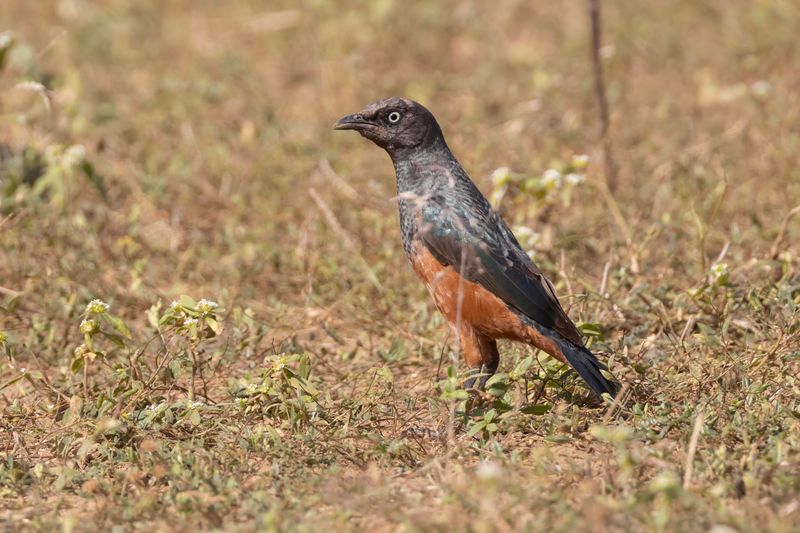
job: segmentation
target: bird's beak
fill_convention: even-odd
[[[356,113],[357,114],[348,115],[343,117],[336,122],[333,127],[336,130],[362,130],[371,125],[372,125],[369,121],[365,120],[362,114]]]

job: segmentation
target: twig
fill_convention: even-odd
[[[441,381],[440,373],[445,353],[448,345],[446,341],[444,342],[440,354],[440,355],[438,364],[436,372],[436,381],[437,383]]]
[[[589,0],[589,10],[592,32],[591,49],[595,94],[600,118],[600,138],[603,149],[605,173],[609,189],[614,193],[618,182],[617,169],[613,156],[611,143],[608,133],[610,125],[608,100],[607,100],[600,54],[601,42],[601,27],[600,0]]]
[[[683,485],[683,489],[688,489],[690,485],[693,472],[693,462],[701,429],[704,421],[704,412],[701,408],[696,417],[688,449],[685,470]]]
[[[617,393],[612,402],[609,406],[606,412],[603,417],[602,422],[604,425],[609,423],[613,416],[615,412],[621,408],[623,404],[627,399],[628,391],[630,387],[629,383],[624,383],[621,388]]]
[[[0,227],[1,227],[7,223],[13,217],[13,213],[8,215],[1,220],[0,221]]]
[[[330,208],[319,195],[314,188],[310,188],[308,192],[323,214],[328,221],[333,230],[341,236],[345,245],[352,252],[359,261],[369,281],[383,294],[384,290],[374,271],[361,253],[356,243],[342,226]]]
[[[706,247],[706,242],[712,226],[716,221],[721,210],[723,202],[727,195],[729,188],[729,183],[726,173],[723,177],[722,190],[716,202],[708,219],[705,223],[701,220],[693,205],[692,208],[692,214],[695,219],[695,223],[697,227],[698,235],[698,244],[701,267],[701,271],[705,272],[707,268]],[[720,254],[722,258],[727,251],[727,248],[723,248],[723,253]]]
[[[800,204],[791,209],[784,218],[778,233],[770,249],[770,255],[774,260],[778,255],[778,250],[784,238],[790,219],[800,213]]]
[[[22,292],[11,289],[1,286],[0,287],[0,293],[4,294],[11,297],[17,297],[23,294]]]
[[[605,296],[610,267],[611,265],[611,261],[607,261],[604,266],[601,282],[599,289],[599,294],[601,298],[604,298]]]
[[[194,402],[195,398],[195,384],[198,366],[196,351],[191,345],[188,350],[191,356],[192,362],[191,382],[189,393],[189,400]]]

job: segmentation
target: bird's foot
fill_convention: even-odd
[[[485,364],[478,368],[472,368],[467,371],[468,378],[464,381],[464,390],[480,391],[483,390],[488,379],[494,372],[489,371]]]

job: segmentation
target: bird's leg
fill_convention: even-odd
[[[468,390],[473,389],[482,371],[483,355],[481,351],[481,344],[478,339],[478,333],[468,324],[465,323],[461,325],[458,336],[462,351],[464,360],[468,368],[467,373],[468,378],[464,381],[464,388]]]
[[[488,379],[495,374],[499,365],[499,354],[495,340],[483,335],[479,335],[478,338],[481,344],[481,351],[483,355],[483,363],[481,367],[481,376],[478,385],[478,389],[483,390]]]
[[[499,362],[499,355],[495,341],[470,327],[466,326],[461,328],[460,339],[465,361],[469,369],[467,373],[469,377],[465,380],[464,389],[483,390],[487,380],[496,372]]]

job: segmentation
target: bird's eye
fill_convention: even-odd
[[[397,111],[391,111],[387,116],[387,120],[392,124],[396,124],[400,121],[401,117],[401,113]]]

